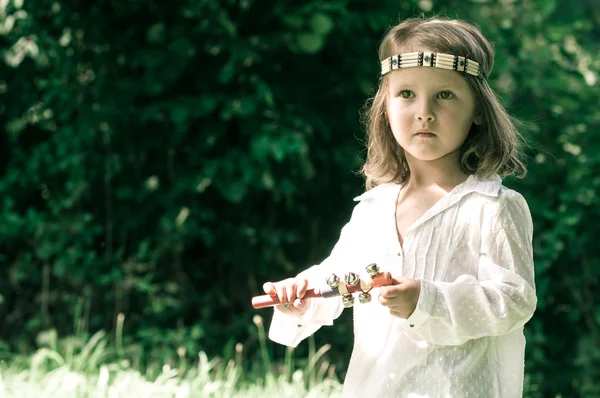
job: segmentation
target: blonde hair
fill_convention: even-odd
[[[464,76],[473,92],[476,103],[476,110],[482,117],[481,125],[473,124],[469,133],[460,150],[460,167],[465,173],[486,176],[497,173],[501,176],[513,175],[524,177],[526,173],[526,166],[519,160],[522,141],[521,135],[516,128],[517,121],[511,117],[500,103],[487,81],[465,73],[457,72]],[[489,76],[494,63],[494,50],[489,42],[476,27],[463,21],[435,18],[424,19],[412,18],[403,21],[389,30],[379,48],[379,57],[380,61],[398,53],[425,50],[463,56],[478,62],[482,66],[485,76]],[[366,103],[363,115],[367,131],[367,157],[361,171],[366,178],[366,188],[370,189],[379,184],[392,182],[403,183],[409,178],[410,172],[403,150],[394,138],[386,116],[386,107],[388,92],[388,80],[391,73],[382,77],[376,95]]]

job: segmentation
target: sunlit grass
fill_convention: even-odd
[[[267,396],[288,397],[338,397],[341,391],[341,384],[335,377],[333,369],[322,355],[329,349],[327,345],[318,350],[314,350],[314,343],[310,344],[309,357],[302,361],[295,361],[293,350],[287,350],[284,363],[274,364],[268,353],[264,327],[259,316],[255,320],[260,347],[260,359],[251,364],[244,362],[242,344],[237,344],[233,358],[208,358],[204,352],[199,352],[197,358],[192,361],[181,355],[178,365],[160,365],[160,372],[147,372],[143,374],[132,366],[130,360],[122,357],[121,335],[116,337],[116,347],[110,347],[109,340],[104,332],[98,332],[86,341],[74,338],[66,339],[60,344],[55,335],[51,334],[45,338],[47,345],[28,357],[14,357],[0,364],[0,397],[46,397],[50,398],[91,397],[236,397],[262,397]],[[294,362],[307,363],[304,367],[295,367]]]
[[[12,356],[8,362],[0,361],[0,398],[46,397],[51,398],[123,397],[224,398],[246,398],[272,396],[279,397],[340,397],[342,385],[335,375],[335,368],[323,357],[330,347],[326,345],[317,350],[313,338],[308,339],[309,350],[307,358],[296,358],[293,349],[287,349],[283,363],[274,363],[270,356],[262,318],[256,315],[254,319],[259,346],[256,360],[245,358],[243,344],[237,344],[231,358],[210,358],[201,350],[194,359],[188,358],[182,349],[177,350],[177,365],[160,363],[158,359],[150,362],[143,373],[133,365],[140,362],[134,358],[127,358],[128,351],[122,342],[122,316],[117,321],[117,330],[114,347],[105,332],[99,331],[88,339],[73,337],[58,339],[55,332],[51,331],[39,336],[38,343],[43,346],[30,356]],[[539,387],[526,376],[524,398],[540,398]]]

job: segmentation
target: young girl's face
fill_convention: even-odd
[[[389,88],[387,104],[387,117],[396,141],[404,150],[407,156],[426,161],[436,160],[459,150],[469,133],[472,123],[480,121],[476,113],[476,105],[474,96],[467,82],[459,72],[436,68],[414,67],[392,71],[389,75]]]

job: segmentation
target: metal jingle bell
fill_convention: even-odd
[[[354,298],[351,294],[347,294],[342,296],[342,303],[345,308],[348,308],[353,307],[354,303]]]
[[[327,279],[326,281],[327,285],[334,289],[338,287],[340,280],[340,278],[335,274],[331,274]]]
[[[359,283],[359,279],[358,275],[352,272],[348,272],[345,276],[345,283],[349,286],[355,286]]]
[[[366,267],[366,271],[370,276],[374,276],[378,274],[380,270],[379,266],[375,263],[371,263]]]
[[[367,303],[371,301],[371,296],[370,294],[366,292],[363,292],[359,294],[358,298],[360,303],[363,304]]]

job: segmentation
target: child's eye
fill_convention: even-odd
[[[440,91],[442,92],[438,93],[438,98],[443,99],[445,100],[450,99],[454,97],[454,95],[452,92],[448,91]]]
[[[400,96],[403,98],[408,99],[414,97],[414,94],[409,90],[404,90],[400,91]]]

